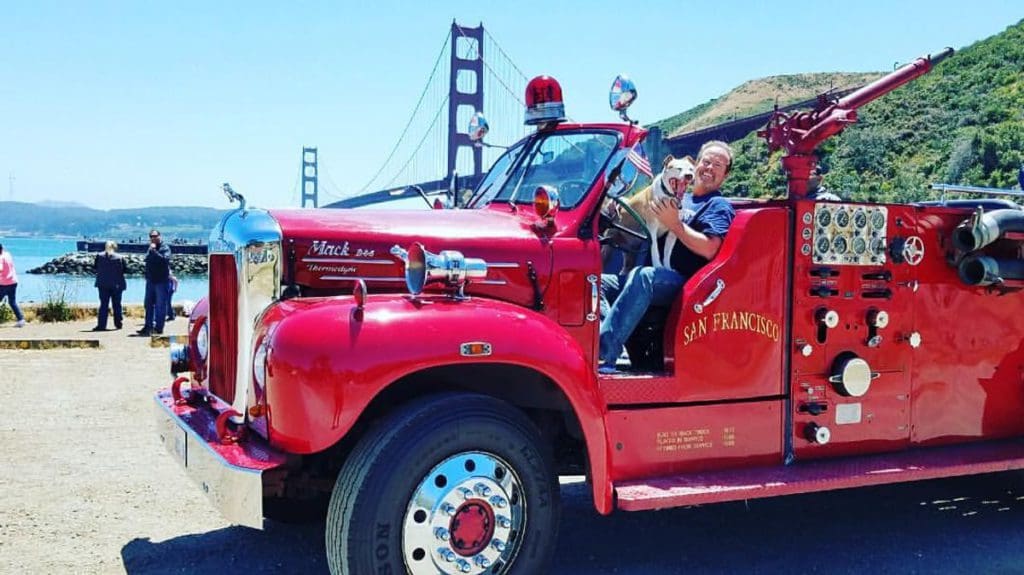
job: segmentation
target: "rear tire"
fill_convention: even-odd
[[[340,472],[329,503],[325,535],[328,564],[334,575],[395,574],[546,574],[555,545],[560,512],[559,487],[549,451],[532,422],[514,408],[492,397],[470,394],[445,394],[415,401],[376,424],[358,444]]]

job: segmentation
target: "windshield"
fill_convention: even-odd
[[[535,189],[543,184],[557,188],[562,208],[572,208],[580,202],[606,164],[610,156],[619,149],[619,136],[617,132],[556,132],[531,137],[514,147],[495,163],[478,190],[478,198],[471,207],[481,207],[492,202],[532,203]]]

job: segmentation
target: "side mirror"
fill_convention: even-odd
[[[489,130],[489,126],[483,114],[479,112],[474,113],[469,122],[468,131],[468,136],[471,141],[482,143],[483,138],[485,137]]]
[[[634,82],[626,76],[621,74],[614,80],[609,93],[609,103],[612,110],[619,112],[620,116],[624,121],[631,122],[625,112],[637,97],[637,91]]]

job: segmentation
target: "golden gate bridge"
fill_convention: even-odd
[[[474,145],[465,132],[474,113],[486,114],[491,127],[488,140],[510,145],[527,134],[531,128],[523,123],[524,104],[523,97],[528,78],[483,26],[467,27],[453,21],[436,56],[433,67],[405,125],[393,146],[368,180],[343,189],[330,176],[315,147],[303,147],[300,175],[302,206],[320,207],[321,192],[330,200],[321,207],[358,207],[416,195],[408,187],[417,185],[428,197],[447,192],[457,204],[462,191],[474,188],[488,168],[504,151],[503,147]],[[652,164],[659,166],[664,155],[694,155],[703,142],[713,139],[734,141],[765,125],[773,112],[765,112],[666,138],[654,127],[645,144]],[[781,112],[813,106],[823,97],[839,98],[856,88],[850,88],[786,106]]]

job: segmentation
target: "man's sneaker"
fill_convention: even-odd
[[[151,334],[151,330],[146,328],[142,328],[142,329],[136,331],[136,335],[137,334],[141,336],[150,336]]]
[[[16,329],[17,328],[21,328],[25,326],[26,324],[26,322],[23,318],[22,320],[18,320],[15,324]]]

